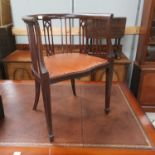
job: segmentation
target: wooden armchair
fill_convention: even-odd
[[[108,113],[110,109],[110,96],[112,81],[113,58],[113,54],[110,29],[113,16],[111,14],[101,15],[91,15],[55,14],[46,14],[41,15],[35,15],[24,17],[23,19],[26,24],[27,28],[28,35],[32,61],[32,71],[35,78],[35,100],[33,109],[36,110],[39,99],[40,94],[40,90],[42,90],[42,93],[45,111],[45,115],[47,123],[48,132],[50,141],[53,141],[54,137],[52,130],[51,98],[50,95],[50,84],[65,80],[71,80],[71,83],[73,94],[76,95],[75,84],[75,78],[77,78],[91,73],[91,71],[103,68],[106,70],[105,97],[105,112]],[[106,55],[105,59],[94,56],[95,55],[102,54]],[[58,46],[57,50],[56,50],[57,44]]]

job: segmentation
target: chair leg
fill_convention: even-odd
[[[33,110],[36,110],[38,103],[40,95],[40,83],[35,80],[35,101],[33,106]]]
[[[41,84],[42,90],[43,101],[44,103],[45,115],[46,119],[48,132],[49,140],[51,143],[54,139],[54,136],[52,130],[52,119],[51,106],[51,102],[50,91],[50,87],[48,81],[49,80],[44,80],[44,82],[42,82],[42,86]]]
[[[106,69],[106,77],[105,92],[105,112],[108,114],[110,110],[110,103],[111,89],[112,85],[113,71],[113,67],[111,63]]]
[[[74,96],[76,96],[75,83],[75,79],[71,79],[71,83],[72,89]]]

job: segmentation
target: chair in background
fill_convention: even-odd
[[[93,71],[102,68],[106,70],[105,97],[105,112],[108,113],[110,109],[110,96],[112,81],[113,57],[113,52],[111,40],[111,34],[110,32],[111,22],[113,18],[112,14],[100,15],[93,15],[89,14],[85,15],[65,14],[46,14],[41,15],[36,15],[28,16],[23,18],[24,22],[26,23],[29,41],[29,45],[31,53],[32,63],[32,71],[35,78],[35,101],[33,109],[36,110],[39,99],[40,94],[40,90],[42,90],[42,93],[44,105],[48,131],[50,141],[53,141],[54,135],[52,129],[51,99],[50,94],[50,84],[51,84],[65,80],[70,80],[72,88],[73,94],[76,95],[75,84],[75,79],[85,75],[89,74]],[[97,55],[103,53],[107,56],[104,58],[100,58],[93,55]]]

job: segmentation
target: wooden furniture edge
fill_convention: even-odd
[[[142,29],[138,26],[129,26],[125,28],[125,35],[131,35],[140,34],[144,32],[140,30]],[[20,28],[16,27],[13,27],[12,30],[13,35],[18,36],[27,36],[27,33],[26,28],[22,28],[18,27]],[[54,27],[53,30],[53,34],[56,35],[60,35],[60,30],[56,27]],[[74,28],[72,31],[72,33],[73,35],[77,35],[78,33],[78,28]]]
[[[21,152],[22,154],[23,155],[58,155],[91,155],[104,155],[102,154],[109,155],[153,155],[155,154],[155,150],[150,150],[138,149],[140,150],[134,149],[119,149],[105,148],[101,148],[77,147],[57,147],[51,146],[53,147],[0,147],[0,152],[3,154],[11,154],[15,151]]]
[[[140,105],[136,99],[131,93],[129,90],[129,89],[125,84],[121,83],[120,84],[121,88],[123,92],[130,104],[135,113],[136,116],[138,117],[141,124],[150,140],[153,147],[155,147],[155,129],[145,114],[141,109]]]
[[[30,53],[29,56],[29,60],[25,59],[27,60],[24,60],[24,61],[19,58],[16,60],[11,60],[13,61],[7,60],[8,58],[9,57],[15,54],[15,53],[19,53],[22,52],[24,56],[24,53],[28,56],[26,53],[31,51],[29,50],[18,50],[18,49],[14,51],[9,55],[7,56],[3,59],[2,60],[3,63],[16,63],[14,62],[19,63],[17,62],[21,63],[21,62],[25,63],[23,62],[27,63],[31,63]],[[121,58],[119,59],[115,59],[114,62],[116,64],[129,64],[132,62],[123,54]]]
[[[7,79],[9,80],[0,80],[0,84],[10,84],[8,83],[14,84],[12,83],[19,84],[29,84],[34,85],[34,80],[11,80]]]

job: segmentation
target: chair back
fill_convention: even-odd
[[[81,51],[87,54],[98,56],[106,56],[106,55],[111,53],[112,51],[112,42],[111,31],[112,15],[110,16],[94,16],[84,17],[86,16],[81,17],[81,24],[82,32],[84,36],[84,37],[81,38],[83,39],[81,43],[82,50]]]
[[[112,14],[44,14],[40,15],[32,15],[24,17],[23,19],[26,24],[27,28],[28,35],[32,61],[32,66],[33,72],[36,72],[36,74],[46,72],[46,69],[44,63],[44,55],[49,56],[60,53],[77,52],[94,55],[104,56],[108,54],[112,55],[113,50],[112,47],[112,41],[111,39],[117,36],[121,37],[125,33],[118,31],[112,32],[112,28],[116,29],[114,23],[113,19],[114,19]]]

